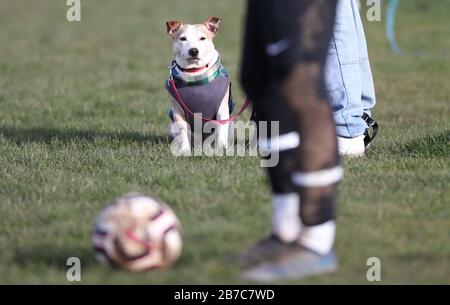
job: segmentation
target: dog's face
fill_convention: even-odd
[[[177,64],[184,68],[191,68],[207,66],[215,56],[216,52],[213,42],[213,38],[217,34],[221,20],[219,17],[210,17],[202,24],[184,24],[179,21],[169,21],[166,23],[167,29],[167,33],[172,37],[173,43],[173,52]]]

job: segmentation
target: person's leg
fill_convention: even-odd
[[[353,9],[355,16],[356,27],[359,47],[360,64],[361,76],[361,99],[364,113],[371,115],[371,109],[375,106],[376,102],[376,97],[373,77],[368,53],[368,49],[365,35],[362,21],[360,15],[359,10],[353,5]]]
[[[368,127],[362,116],[365,111],[369,111],[375,105],[375,94],[364,32],[357,5],[354,0],[340,0],[338,3],[335,27],[328,55],[325,75],[327,88],[329,92],[338,134],[341,154],[346,155],[364,155],[364,133]]]
[[[362,84],[361,79],[359,46],[358,39],[358,32],[356,26],[355,15],[353,9],[352,0],[339,0],[337,6],[335,26],[328,55],[325,73],[326,84],[330,97],[338,135],[342,137],[352,138],[363,134],[366,128],[365,124],[361,117],[363,113],[363,107],[361,101],[361,90]]]
[[[273,193],[274,212],[272,232],[274,236],[257,245],[244,255],[246,259],[253,256],[257,258],[249,264],[256,264],[246,274],[247,278],[255,280],[265,280],[305,276],[334,270],[336,267],[332,251],[335,229],[334,221],[335,213],[336,186],[342,175],[342,168],[339,163],[335,127],[324,84],[323,73],[324,64],[333,26],[335,1],[329,0],[296,0],[288,1],[266,0],[249,1],[242,79],[243,86],[252,101],[259,119],[265,121],[281,121],[281,136],[273,135],[261,142],[260,146],[279,147],[280,161],[278,165],[268,170]],[[265,67],[256,77],[250,72]],[[284,145],[285,141],[295,142],[296,146]],[[270,143],[273,145],[261,145],[263,143]],[[262,75],[266,79],[257,79]],[[274,268],[282,272],[273,272]]]

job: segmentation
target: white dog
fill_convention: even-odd
[[[170,21],[166,23],[167,31],[173,41],[173,60],[170,69],[170,77],[166,84],[170,99],[170,114],[169,135],[174,138],[181,154],[190,154],[191,148],[191,133],[194,129],[193,123],[195,118],[199,119],[191,113],[200,114],[205,119],[203,123],[209,120],[228,120],[234,104],[231,98],[231,88],[228,74],[221,64],[219,54],[214,45],[213,40],[218,31],[221,19],[217,17],[210,17],[202,24],[184,24],[179,21]],[[216,124],[212,122],[215,128],[216,144],[222,147],[226,147],[228,143],[229,124]],[[173,79],[176,90],[169,83]],[[203,131],[201,136],[193,139],[203,139]]]

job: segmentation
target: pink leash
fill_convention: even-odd
[[[238,116],[244,112],[246,110],[250,103],[248,99],[246,99],[243,105],[239,111],[236,115],[232,115],[229,119],[223,120],[215,120],[207,119],[197,115],[190,110],[184,102],[181,97],[178,91],[174,81],[173,79],[169,79],[169,83],[173,91],[174,91],[175,97],[177,101],[182,107],[185,111],[194,117],[200,119],[205,122],[212,122],[224,125],[236,120]]]

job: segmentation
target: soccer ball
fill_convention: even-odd
[[[179,221],[173,211],[165,204],[158,200],[141,195],[129,194],[116,199],[103,210],[99,214],[95,221],[92,237],[92,243],[98,260],[136,272],[169,267],[179,258],[182,246]]]

